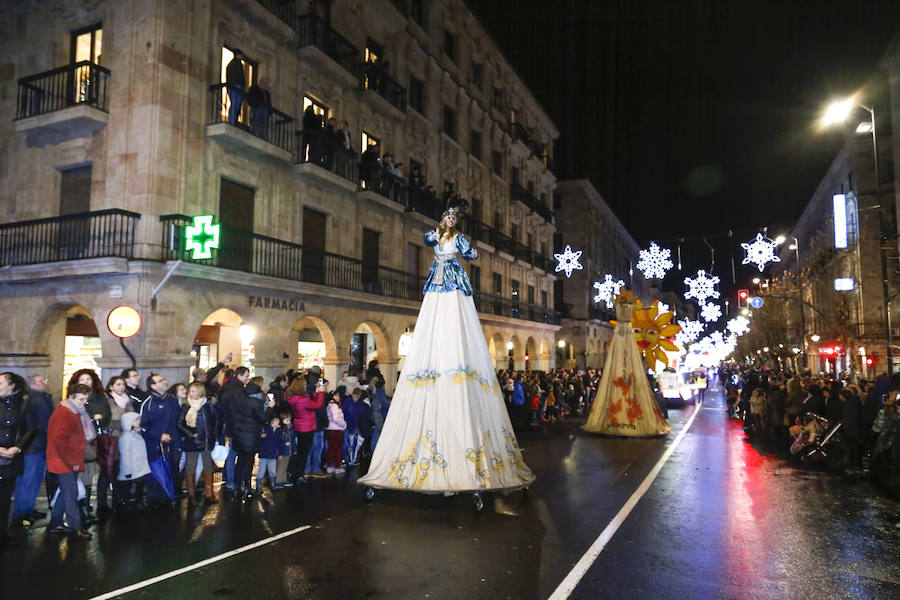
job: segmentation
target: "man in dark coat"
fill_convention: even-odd
[[[266,402],[263,398],[261,389],[257,384],[248,383],[240,390],[233,393],[231,402],[232,428],[233,433],[232,444],[236,454],[235,479],[236,494],[246,499],[252,498],[251,479],[251,474],[256,453],[259,449],[262,430],[266,422]],[[239,370],[247,367],[239,367]]]
[[[30,415],[30,399],[24,379],[10,372],[0,373],[0,553],[8,543],[8,524],[10,504],[17,476],[23,471],[23,453],[28,449],[35,435]]]
[[[220,398],[217,405],[220,421],[223,426],[223,434],[229,449],[223,469],[226,492],[232,492],[235,487],[235,463],[237,456],[234,444],[235,409],[239,399],[245,395],[243,389],[250,378],[250,371],[245,367],[241,366],[235,369],[234,375],[223,383]]]
[[[247,102],[251,110],[250,124],[252,133],[259,138],[269,141],[268,130],[269,115],[272,107],[270,93],[264,86],[265,80],[260,76],[254,84],[249,89],[247,95]]]
[[[132,399],[135,411],[140,411],[140,408],[144,401],[149,397],[149,393],[144,391],[139,387],[140,383],[140,376],[137,370],[132,368],[127,368],[122,371],[121,376],[126,381],[126,394]]]
[[[164,451],[167,455],[175,486],[176,493],[181,487],[178,483],[181,438],[178,426],[180,414],[180,407],[177,399],[167,393],[168,383],[162,375],[152,373],[147,379],[147,386],[150,390],[150,395],[141,407],[140,414],[140,421],[142,433],[147,450],[148,462],[159,458]]]
[[[42,375],[31,375],[29,379],[30,412],[31,426],[34,431],[34,438],[24,453],[23,474],[17,478],[14,496],[13,519],[22,523],[31,522],[44,518],[46,514],[35,510],[35,504],[46,470],[47,429],[50,417],[54,409],[52,397],[46,390],[48,382]]]
[[[240,49],[233,49],[233,57],[226,67],[226,80],[227,92],[229,100],[228,123],[232,125],[237,125],[244,97],[246,86],[243,61],[244,55]]]

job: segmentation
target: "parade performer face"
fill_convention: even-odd
[[[446,229],[450,230],[456,227],[457,222],[457,218],[453,215],[449,215],[444,218],[443,223]]]
[[[638,303],[638,308],[634,312],[632,326],[636,342],[644,357],[646,364],[653,369],[657,361],[667,363],[666,351],[677,351],[677,347],[668,339],[679,331],[681,326],[670,324],[671,319],[675,315],[671,312],[658,314],[658,302],[654,302],[650,307],[642,308]]]

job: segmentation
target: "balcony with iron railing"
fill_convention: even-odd
[[[309,177],[321,183],[326,183],[338,188],[353,192],[357,191],[359,182],[359,161],[356,155],[352,150],[348,150],[333,137],[326,134],[324,128],[296,131],[295,174],[304,177]]]
[[[311,13],[302,16],[298,19],[297,26],[300,50],[300,58],[311,63],[335,77],[347,88],[357,86],[359,82],[359,76],[360,52],[351,42],[337,32],[323,18]]]
[[[191,217],[175,214],[161,216],[163,261],[177,260],[329,287],[413,301],[421,300],[425,280],[423,276],[340,255],[255,233],[220,225],[220,248],[213,250],[211,259],[193,259],[184,249],[184,230],[191,222]],[[549,308],[519,302],[508,298],[476,291],[474,297],[477,309],[483,313],[550,324],[560,324],[559,314]]]
[[[269,12],[280,20],[292,29],[296,29],[297,25],[297,11],[296,0],[255,0]]]
[[[248,92],[237,87],[223,83],[209,85],[208,96],[209,114],[208,119],[207,136],[228,150],[252,159],[274,159],[285,162],[292,162],[295,137],[293,118],[275,108],[260,106]],[[251,107],[250,103],[255,103],[256,107]]]
[[[360,80],[360,89],[364,94],[364,98],[372,98],[374,107],[389,116],[402,117],[406,110],[407,97],[405,88],[391,77],[384,65],[378,63],[366,62],[361,65]]]
[[[548,258],[520,243],[514,241],[510,238],[479,220],[472,218],[464,218],[460,224],[460,230],[474,240],[486,244],[494,249],[505,253],[530,265],[550,273],[555,272],[555,266]]]
[[[108,257],[135,258],[135,231],[140,214],[118,209],[103,210],[10,223],[0,225],[0,266],[13,266]]]
[[[509,127],[510,135],[514,141],[520,141],[528,147],[530,142],[530,133],[526,127],[520,123],[516,122],[510,122]]]
[[[534,212],[543,218],[549,223],[553,223],[554,214],[552,210],[521,185],[513,182],[510,186],[510,201],[514,202],[517,201],[530,210]]]
[[[16,103],[16,130],[26,135],[30,145],[47,145],[74,138],[88,136],[107,125],[108,119],[108,94],[110,70],[89,61],[82,61],[19,79]]]

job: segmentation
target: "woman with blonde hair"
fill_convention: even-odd
[[[196,504],[196,474],[198,459],[202,461],[202,473],[204,500],[206,504],[218,503],[213,493],[213,464],[211,453],[216,441],[217,425],[216,413],[206,397],[206,385],[200,382],[192,382],[188,388],[186,400],[181,409],[178,428],[182,435],[181,448],[186,456],[184,478],[189,507]]]

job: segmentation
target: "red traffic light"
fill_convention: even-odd
[[[875,359],[871,357],[867,357],[865,361],[867,366],[871,366],[874,365],[875,361]]]
[[[738,304],[738,308],[747,308],[748,304],[749,294],[749,290],[745,289],[740,289],[737,294]]]

